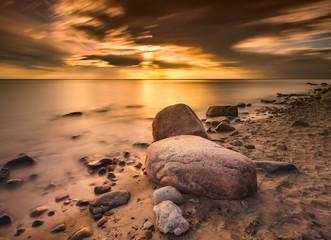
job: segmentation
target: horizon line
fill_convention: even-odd
[[[331,80],[331,76],[330,78],[302,78],[296,77],[298,78],[0,78],[0,81],[5,80]]]

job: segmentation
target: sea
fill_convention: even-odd
[[[35,158],[37,162],[36,166],[31,169],[23,169],[12,172],[10,177],[24,179],[25,185],[18,191],[6,188],[4,183],[0,183],[0,212],[11,211],[15,218],[20,218],[20,212],[14,210],[18,205],[23,209],[30,209],[34,206],[42,204],[39,199],[42,194],[47,194],[47,186],[52,184],[56,186],[67,186],[89,176],[85,168],[78,160],[84,156],[111,154],[115,152],[133,151],[139,156],[143,156],[143,150],[133,149],[133,143],[152,143],[152,121],[156,113],[167,106],[179,103],[184,103],[190,106],[202,120],[205,116],[207,108],[212,105],[235,105],[241,102],[252,103],[252,107],[239,110],[252,113],[263,105],[261,98],[276,98],[276,93],[306,93],[309,89],[319,88],[322,81],[331,84],[331,79],[324,80],[316,79],[287,79],[277,80],[273,79],[237,80],[92,80],[80,80],[0,80],[0,167],[10,160],[15,158],[21,154],[27,154]],[[82,116],[76,117],[62,117],[69,112],[82,112]],[[29,179],[32,173],[37,175],[37,183],[32,184]],[[84,197],[85,188],[75,190]],[[306,85],[307,81],[319,85]]]

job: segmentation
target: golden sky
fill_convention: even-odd
[[[178,1],[164,0],[7,0],[2,0],[0,4],[0,78],[103,78],[149,78],[154,79],[173,78],[326,78],[331,78],[331,0],[295,0],[291,1],[239,0],[235,1],[215,0],[184,0]]]

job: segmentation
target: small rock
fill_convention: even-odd
[[[7,186],[11,188],[18,187],[22,185],[23,184],[23,180],[21,179],[10,179],[8,180],[7,181]]]
[[[116,192],[112,192],[106,193],[101,195],[92,202],[90,204],[90,208],[92,212],[95,207],[97,209],[101,207],[104,207],[104,211],[103,209],[102,212],[105,212],[111,209],[112,208],[126,204],[129,200],[131,196],[131,194],[127,191],[114,191]]]
[[[116,176],[114,173],[110,172],[107,176],[108,179],[111,180],[117,177]]]
[[[235,140],[235,141],[231,143],[231,145],[236,146],[242,146],[243,145],[241,141],[239,140]]]
[[[72,112],[62,115],[62,117],[79,117],[83,115],[83,113],[81,112]]]
[[[125,161],[121,161],[117,164],[120,166],[125,166],[126,164],[126,162]]]
[[[147,240],[152,239],[153,235],[151,231],[144,231],[142,235],[141,240]]]
[[[254,161],[254,162],[258,169],[259,168],[260,168],[270,173],[272,173],[280,171],[290,171],[297,170],[296,166],[290,163],[285,162],[271,161]]]
[[[274,103],[277,101],[275,100],[271,99],[273,100],[267,99],[261,99],[261,102],[264,103]]]
[[[235,136],[239,134],[239,132],[237,130],[235,131],[228,135],[231,136]]]
[[[292,127],[307,127],[311,126],[307,123],[301,120],[299,120],[295,121],[292,125]]]
[[[98,175],[101,176],[105,175],[107,172],[106,168],[104,167],[103,167],[98,171]]]
[[[79,200],[76,204],[76,206],[82,207],[87,206],[89,205],[89,201],[85,200]]]
[[[98,219],[97,226],[97,227],[101,227],[100,228],[104,226],[108,221],[109,220],[105,217],[102,217],[99,221]]]
[[[133,146],[139,148],[144,148],[142,149],[148,148],[150,144],[148,143],[144,143],[136,142],[138,143],[134,143]]]
[[[238,102],[237,107],[241,108],[245,108],[246,106],[246,104],[242,102],[240,103],[239,104]]]
[[[173,233],[178,236],[184,233],[188,230],[190,226],[186,219],[182,216],[182,210],[172,202],[167,200],[168,201],[164,201],[157,205],[153,207],[153,211],[155,212],[156,218],[156,225],[159,230],[163,233],[167,234],[168,233]]]
[[[111,188],[110,184],[104,184],[106,185],[95,186],[94,189],[94,193],[97,194],[97,195],[106,193],[110,191],[111,189]]]
[[[55,199],[56,202],[59,202],[64,201],[64,200],[69,198],[69,195],[67,194],[61,194],[63,195],[58,195]]]
[[[130,158],[131,155],[130,152],[127,151],[123,152],[124,159],[125,158]]]
[[[84,227],[80,229],[75,232],[68,240],[81,240],[85,238],[87,238],[93,236],[94,232],[93,234],[93,229],[90,227]]]
[[[37,179],[39,176],[38,174],[32,174],[29,176],[29,180],[33,181]]]
[[[155,227],[154,226],[150,221],[146,221],[143,226],[143,229],[146,230],[151,230]]]
[[[80,138],[82,136],[80,135],[75,135],[71,136],[72,141],[73,140],[76,140]]]
[[[9,215],[5,214],[1,215],[0,216],[0,226],[3,226],[8,225],[12,223],[12,219]]]
[[[32,223],[32,227],[35,228],[36,228],[43,225],[44,223],[44,222],[40,220],[36,220]]]
[[[65,224],[61,224],[57,226],[51,230],[51,233],[59,233],[65,231],[66,227]]]
[[[91,170],[95,170],[105,166],[109,165],[113,163],[113,160],[108,158],[98,159],[96,159],[96,160],[92,158],[93,159],[87,158],[89,157],[85,157],[80,159],[80,161],[81,161],[88,166]]]
[[[183,198],[180,192],[175,188],[171,186],[168,186],[157,189],[153,194],[154,204],[156,205],[166,200],[169,200],[175,203],[176,204],[180,204],[183,202]]]
[[[139,162],[133,166],[138,169],[139,169],[143,166],[142,163]]]
[[[49,210],[49,207],[47,206],[40,206],[34,209],[30,212],[30,217],[32,218],[41,216],[42,214]]]
[[[55,211],[49,211],[47,215],[48,217],[49,215],[49,217],[54,215],[55,213]]]
[[[109,165],[107,168],[109,172],[115,171],[114,170],[116,166],[114,165]]]
[[[66,200],[62,203],[65,205],[69,205],[71,202],[71,200]]]
[[[16,232],[14,236],[16,236],[16,237],[21,235],[26,231],[26,227],[25,229],[22,225],[20,225],[16,228]]]
[[[25,155],[18,158],[8,161],[4,166],[4,168],[11,169],[9,170],[21,167],[30,166],[34,165],[36,163],[34,159],[31,157],[27,155]]]
[[[205,121],[205,123],[207,126],[211,126],[213,128],[217,127],[221,122],[225,122],[229,123],[229,119],[226,117],[213,117],[215,118],[210,118]]]
[[[94,214],[93,217],[94,221],[96,221],[100,220],[103,216],[103,214],[101,213],[97,213],[99,214]]]
[[[217,132],[224,132],[231,131],[235,130],[235,128],[227,123],[225,122],[220,123],[215,129]]]
[[[210,106],[207,111],[206,114],[207,117],[211,117],[228,116],[238,116],[238,107],[236,106]]]
[[[287,151],[288,149],[286,145],[282,144],[278,144],[276,147],[278,148],[276,149]]]
[[[0,171],[0,182],[8,177],[9,177],[10,173],[9,169],[7,168],[2,168]]]
[[[251,144],[247,144],[244,146],[248,149],[255,149],[255,145]]]

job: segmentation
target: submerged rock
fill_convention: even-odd
[[[25,155],[20,157],[19,157],[15,159],[8,161],[4,166],[4,168],[11,169],[19,168],[20,167],[31,166],[35,164],[36,163],[34,159],[31,157],[27,155]]]
[[[275,161],[254,161],[254,162],[258,169],[259,168],[260,168],[270,173],[272,173],[280,171],[290,171],[297,170],[296,166],[291,163]]]
[[[94,233],[92,228],[90,227],[84,227],[80,229],[75,232],[74,233],[68,240],[81,240],[85,238],[87,238],[93,236]]]
[[[54,234],[59,233],[65,231],[66,227],[65,224],[61,224],[57,226],[51,230],[51,233],[56,233]]]
[[[228,116],[238,116],[238,107],[236,106],[210,106],[207,111],[206,114],[207,117],[211,117]]]
[[[153,194],[154,204],[156,205],[162,202],[162,201],[169,200],[177,204],[181,204],[183,202],[183,198],[181,194],[178,190],[171,186],[167,186],[156,190]]]
[[[111,209],[112,208],[126,204],[129,200],[131,196],[130,192],[126,191],[114,191],[116,192],[111,192],[100,195],[100,196],[90,203],[90,207],[93,214],[102,213],[107,211]]]
[[[178,236],[184,233],[188,230],[190,226],[186,219],[182,216],[182,210],[172,202],[170,201],[163,201],[163,202],[153,207],[153,211],[155,212],[156,218],[156,225],[159,230],[163,233],[167,234],[168,233],[173,233]]]
[[[44,213],[49,210],[49,207],[47,206],[40,206],[36,208],[35,208],[31,211],[29,215],[30,215],[31,218],[39,217],[40,216]]]
[[[301,120],[299,120],[295,121],[292,125],[292,127],[307,127],[311,126],[307,123]]]
[[[0,226],[3,226],[8,225],[12,223],[12,219],[9,215],[5,214],[1,215],[0,216]]]
[[[153,143],[147,150],[146,157],[146,172],[153,180],[162,185],[172,186],[181,191],[209,197],[217,199],[238,199],[243,198],[254,193],[257,189],[256,169],[254,163],[247,157],[239,153],[227,149],[215,143],[197,136],[176,136]]]
[[[234,127],[229,124],[225,122],[222,122],[214,129],[218,132],[223,132],[234,131],[235,129]]]
[[[86,166],[92,170],[96,170],[100,168],[104,167],[113,163],[113,160],[108,158],[101,158],[96,159],[96,157],[84,157],[79,160],[84,163]]]
[[[208,119],[205,122],[206,125],[209,126],[214,127],[214,128],[218,126],[221,122],[229,122],[229,119],[226,117],[216,117]]]
[[[79,117],[83,115],[83,113],[81,112],[72,112],[62,115],[62,117]]]
[[[170,137],[180,135],[195,135],[203,137],[208,138],[207,134],[201,122],[193,110],[188,106],[184,104],[178,104],[169,106],[158,112],[154,119],[152,124],[153,134],[154,141],[156,141]]]

